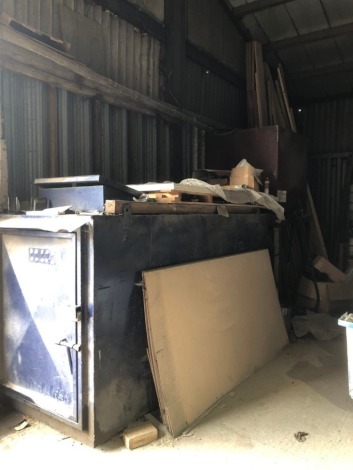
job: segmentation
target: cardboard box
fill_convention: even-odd
[[[259,191],[259,185],[254,175],[254,169],[250,164],[245,166],[238,166],[232,169],[230,179],[230,186],[240,186],[245,185],[252,189]]]
[[[353,304],[353,282],[316,282],[319,293],[320,300],[319,302],[318,311],[324,313],[336,313],[350,309]],[[297,305],[306,308],[310,310],[314,310],[317,304],[317,294],[314,282],[302,276],[297,292]]]
[[[322,256],[317,256],[314,260],[313,262],[313,266],[319,271],[328,275],[329,279],[334,282],[338,282],[345,281],[347,278],[346,274],[341,271],[335,266]]]

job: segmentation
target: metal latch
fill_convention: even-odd
[[[76,317],[74,321],[76,322],[80,322],[82,319],[82,315],[81,306],[76,306],[75,311],[76,309]]]
[[[70,342],[65,338],[56,343],[57,345],[67,347],[67,348],[75,350],[75,351],[80,352],[81,350],[81,344],[73,343],[75,342]]]

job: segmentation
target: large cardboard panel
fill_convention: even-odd
[[[211,406],[257,369],[274,357],[288,341],[275,286],[270,260],[267,250],[247,253],[143,272],[146,323],[148,332],[149,354],[163,418],[171,433],[176,436],[201,415]]]

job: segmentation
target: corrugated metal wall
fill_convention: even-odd
[[[343,228],[338,226],[341,207],[347,205],[348,193],[343,195],[343,190],[346,185],[346,178],[348,165],[353,149],[353,97],[343,97],[343,98],[322,102],[313,102],[303,108],[303,131],[307,138],[309,155],[309,181],[322,232],[331,262],[338,262],[338,240],[337,233]],[[343,224],[348,218],[348,214],[344,214]]]
[[[221,78],[190,60],[187,60],[185,73],[188,86],[186,90],[186,101],[185,105],[189,110],[212,119],[217,122],[224,123],[224,128],[235,128],[242,127],[244,123],[245,107],[245,92],[233,84]]]
[[[196,63],[188,59],[186,63],[186,69],[185,74],[187,78],[188,87],[185,106],[190,110],[223,124],[228,128],[235,128],[244,127],[246,111],[245,106],[245,44],[226,10],[218,0],[192,0],[187,3],[188,18],[187,33],[190,43],[209,54],[231,71],[244,78],[244,87],[228,81],[220,77]]]
[[[17,20],[49,35],[62,40],[70,45],[69,54],[95,71],[110,78],[119,83],[154,98],[159,98],[159,68],[160,44],[158,40],[142,32],[124,20],[104,10],[100,6],[84,0],[1,0],[0,5],[0,13],[4,13]]]
[[[4,137],[7,145],[8,163],[9,197],[18,197],[23,200],[28,200],[33,195],[31,184],[36,175],[40,176],[48,172],[48,143],[47,120],[47,104],[48,90],[47,86],[38,81],[14,74],[2,72],[1,77],[1,95]]]
[[[337,236],[339,231],[344,231],[343,225],[348,219],[348,201],[343,201],[343,197],[348,197],[348,193],[344,194],[347,171],[350,164],[351,153],[338,153],[334,154],[313,155],[309,158],[309,182],[319,221],[329,258],[333,262],[338,262],[339,248],[338,244],[339,240]],[[341,215],[340,211],[344,206],[345,203],[347,207],[347,214],[340,220]]]
[[[46,34],[62,40],[70,45],[68,53],[93,70],[127,87],[156,99],[162,99],[164,81],[161,77],[160,58],[163,53],[164,44],[151,36],[142,32],[131,24],[88,0],[1,0],[0,11],[23,23],[42,31]],[[202,67],[188,59],[185,73],[187,77],[187,96],[183,107],[189,110],[221,124],[225,128],[239,127],[242,123],[241,117],[244,113],[243,103],[245,99],[244,89],[219,77],[211,72],[207,74]],[[204,49],[214,54],[217,60],[240,74],[244,74],[244,43],[217,1],[213,0],[210,15],[215,9],[218,23],[213,26],[221,35],[210,35]],[[207,29],[203,21],[206,17],[202,16],[189,32],[192,41],[202,46]],[[189,7],[189,14],[194,18],[198,3],[194,1]],[[201,13],[205,15],[204,7]],[[211,16],[208,21],[214,21]]]
[[[343,98],[324,102],[311,103],[303,108],[303,126],[304,134],[307,135],[309,155],[320,154],[344,152],[353,150],[353,98]]]
[[[54,111],[50,104],[54,90],[40,81],[3,70],[1,74],[1,99],[4,121],[4,134],[7,146],[9,173],[9,194],[28,201],[34,194],[33,181],[38,177],[61,176],[100,173],[123,183],[140,183],[148,181],[180,180],[192,176],[192,171],[204,166],[204,131],[181,122],[177,123],[111,106],[64,90],[54,89],[56,107]],[[0,12],[49,35],[70,43],[69,54],[95,71],[147,96],[158,99],[163,85],[160,75],[160,59],[163,54],[164,45],[154,38],[88,0],[1,0]],[[187,95],[183,108],[219,123],[222,129],[241,127],[244,110],[244,91],[234,84],[218,76],[187,59],[186,75]]]
[[[92,174],[95,168],[94,155],[93,100],[62,90],[57,90],[57,134],[58,170],[56,175],[50,175],[49,150],[49,140],[48,86],[37,80],[28,78],[2,69],[0,73],[0,89],[4,120],[4,132],[9,158],[9,196],[18,198],[22,201],[28,201],[35,195],[34,178],[53,176],[68,176]],[[204,165],[204,132],[192,126],[183,124],[172,124],[156,118],[118,108],[102,103],[100,116],[101,124],[100,144],[101,150],[101,174],[123,183],[142,183],[148,181],[180,180],[191,176],[194,169]]]
[[[242,74],[245,78],[245,47],[244,42],[233,22],[230,14],[224,7],[219,0],[191,0],[187,2],[188,18],[187,28],[189,41],[207,52],[231,69]]]

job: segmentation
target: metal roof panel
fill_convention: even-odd
[[[291,37],[296,36],[297,34],[295,27],[285,6],[281,5],[276,7],[256,13],[256,17],[260,24],[270,41],[275,41],[280,40]]]
[[[329,38],[331,39],[327,39],[306,44],[305,47],[306,50],[315,69],[316,68],[325,67],[342,63],[337,46],[336,47],[335,39]]]
[[[353,0],[338,0],[334,1],[330,0],[322,0],[322,4],[325,10],[329,20],[331,26],[336,26],[353,22]]]
[[[325,13],[319,0],[297,0],[287,3],[285,6],[299,34],[304,34],[323,29],[329,27],[325,14]]]
[[[335,40],[336,44],[341,56],[343,61],[353,61],[353,44],[352,35],[345,35],[335,38]]]

